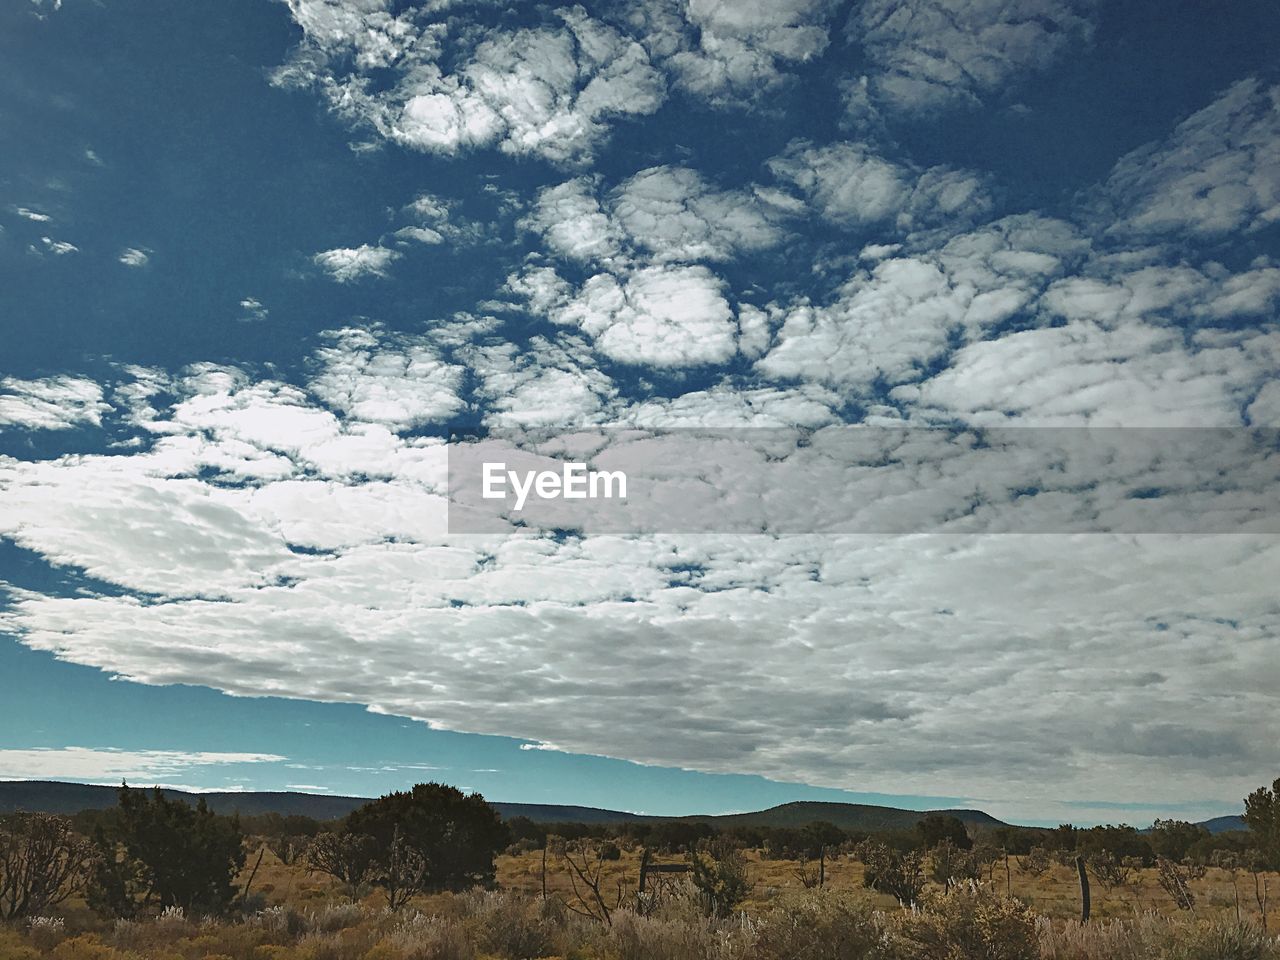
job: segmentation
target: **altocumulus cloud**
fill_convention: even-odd
[[[375,245],[363,244],[353,248],[338,248],[322,251],[314,255],[313,260],[320,267],[334,280],[341,283],[348,283],[368,277],[386,277],[390,265],[402,255],[398,251]]]
[[[958,3],[858,4],[840,25],[841,5],[805,0],[767,5],[649,3],[533,10],[519,24],[386,3],[289,2],[302,41],[274,80],[314,91],[344,122],[397,146],[442,156],[493,150],[546,168],[514,203],[521,243],[481,303],[406,331],[357,320],[312,343],[298,377],[235,362],[114,368],[113,379],[66,374],[0,382],[0,421],[31,431],[124,424],[134,444],[54,459],[0,458],[0,535],[114,587],[65,596],[14,587],[0,624],[34,647],[148,683],[201,683],[232,692],[360,703],[446,728],[525,737],[536,747],[891,792],[1026,798],[987,805],[1005,816],[1034,815],[1051,798],[1140,802],[1165,795],[1237,800],[1273,758],[1254,726],[1276,710],[1276,538],[1258,535],[870,536],[449,534],[445,431],[462,416],[488,427],[937,425],[1280,426],[1279,262],[1264,250],[1236,259],[1209,245],[1237,230],[1258,237],[1275,218],[1276,93],[1260,81],[1242,80],[1113,168],[1062,210],[1006,209],[988,173],[905,157],[870,119],[981,106],[1091,38],[1094,6],[1055,0],[1024,16],[1011,6]],[[840,88],[868,124],[829,142],[782,138],[758,168],[736,174],[645,156],[616,174],[589,168],[619,130],[679,99],[755,122],[765,98],[839,42],[864,48],[863,72]],[[468,221],[442,193],[414,192],[394,205],[383,240],[315,254],[314,264],[339,283],[410,274],[416,256],[496,240],[494,225]],[[811,275],[771,284],[756,266],[798,248]],[[729,484],[728,473],[709,460],[700,482]],[[823,496],[812,480],[795,487],[796,498]]]

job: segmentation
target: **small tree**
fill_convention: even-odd
[[[865,866],[863,880],[865,887],[894,896],[903,907],[914,904],[918,899],[925,882],[921,854],[915,850],[904,852],[897,851],[878,841],[868,840],[859,845],[858,855]]]
[[[342,885],[345,894],[353,901],[359,898],[361,887],[370,882],[376,868],[376,848],[372,838],[360,834],[327,832],[319,835],[311,842],[306,854],[307,864],[314,870],[332,877]]]
[[[93,853],[92,845],[76,834],[66,818],[42,814],[23,813],[0,818],[0,920],[11,921],[43,913],[79,891],[86,878],[86,870]]]
[[[1043,846],[1032,846],[1025,857],[1018,858],[1018,865],[1021,870],[1034,876],[1038,877],[1049,871],[1053,865],[1053,860],[1048,851]]]
[[[917,823],[916,830],[925,849],[932,849],[944,841],[950,841],[959,849],[968,850],[974,845],[963,822],[953,815],[935,814],[928,814]]]
[[[1176,906],[1182,910],[1191,910],[1195,906],[1196,898],[1189,885],[1193,871],[1183,867],[1166,858],[1161,857],[1157,859],[1158,877],[1160,885],[1173,900]]]
[[[710,917],[727,918],[747,895],[750,889],[745,860],[739,850],[729,842],[721,840],[706,843],[699,849],[690,854],[690,877],[697,891],[705,914]]]
[[[1155,819],[1149,836],[1150,844],[1156,855],[1178,862],[1185,860],[1190,850],[1196,843],[1209,835],[1208,830],[1201,826],[1184,821]]]
[[[406,843],[426,859],[426,869],[420,885],[424,891],[463,890],[475,885],[492,886],[495,874],[495,857],[509,842],[509,833],[498,814],[478,792],[466,795],[454,787],[438,783],[416,784],[410,791],[392,793],[364,805],[351,813],[346,822],[347,831],[372,837],[378,860],[385,862],[398,831]]]
[[[981,879],[982,864],[972,851],[962,850],[949,840],[944,840],[931,850],[929,856],[931,870],[930,875],[935,882],[949,889],[957,882],[970,879],[975,880]]]
[[[420,890],[427,867],[426,859],[397,831],[384,858],[375,865],[372,882],[383,889],[389,909],[394,913],[405,905],[414,894]]]
[[[606,861],[602,844],[586,839],[576,841],[561,841],[555,845],[555,850],[569,867],[569,877],[574,901],[562,901],[564,906],[572,912],[611,926],[613,912],[621,906],[625,892],[620,881],[614,894],[609,894],[604,888],[604,865]]]
[[[93,880],[95,889],[90,900],[101,910],[127,916],[148,905],[214,914],[225,912],[237,896],[233,881],[245,861],[244,835],[237,819],[219,816],[210,811],[202,798],[194,808],[179,800],[169,800],[159,788],[148,794],[122,785],[111,826],[95,836],[100,858]]]
[[[1134,867],[1141,864],[1136,858],[1118,857],[1114,854],[1105,851],[1093,855],[1088,862],[1088,868],[1096,879],[1110,892],[1129,883]]]
[[[1243,819],[1249,831],[1253,846],[1260,853],[1266,869],[1280,869],[1280,777],[1270,788],[1262,787],[1250,794],[1245,800],[1245,811]]]

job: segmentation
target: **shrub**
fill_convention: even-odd
[[[741,853],[725,840],[706,844],[705,849],[690,853],[690,879],[697,891],[705,915],[723,918],[729,916],[750,890],[745,861]]]
[[[39,951],[23,942],[22,938],[15,932],[8,930],[0,929],[0,956],[8,960],[41,960],[41,955]]]
[[[51,957],[55,960],[123,960],[124,955],[113,948],[102,943],[95,934],[83,934],[64,941],[53,950]]]
[[[593,957],[604,955],[614,960],[697,960],[714,956],[718,940],[711,922],[704,919],[688,921],[662,919],[642,916],[630,910],[621,910],[616,913],[611,926],[599,929],[598,939],[603,949],[584,954]]]
[[[544,957],[554,953],[555,924],[552,913],[545,903],[501,893],[475,892],[466,897],[466,905],[474,927],[479,945],[485,952],[513,960]]]
[[[28,922],[28,934],[32,944],[43,953],[49,952],[66,937],[65,921],[61,918],[47,917],[32,917]]]
[[[1275,960],[1280,957],[1280,946],[1257,927],[1248,923],[1218,920],[1177,927],[1169,938],[1160,960]]]
[[[858,846],[858,854],[865,866],[863,879],[864,885],[874,890],[894,896],[903,905],[912,904],[917,900],[924,885],[922,858],[918,851],[900,852],[878,841],[868,840]]]
[[[474,939],[463,925],[443,918],[418,914],[413,914],[399,923],[382,942],[385,947],[398,950],[406,960],[474,960],[476,953]]]
[[[810,960],[877,960],[885,955],[881,927],[868,904],[824,890],[781,899],[756,927],[753,956],[763,960],[790,960],[800,956]]]
[[[956,886],[946,895],[932,890],[924,895],[918,908],[895,916],[891,923],[889,942],[893,956],[908,960],[1038,960],[1039,954],[1035,916],[1026,905],[1018,901],[1000,896],[977,884]]]
[[[371,836],[375,845],[375,859],[386,863],[397,834],[427,862],[421,882],[422,890],[461,890],[476,885],[492,885],[495,871],[494,858],[507,844],[510,835],[496,812],[477,792],[467,796],[454,787],[436,783],[417,784],[409,791],[388,794],[357,809],[348,816],[346,824],[349,833]]]
[[[195,807],[167,798],[159,788],[148,795],[122,785],[114,820],[109,829],[100,828],[95,838],[99,854],[89,901],[100,912],[113,916],[131,916],[141,906],[154,902],[162,908],[174,907],[216,914],[226,911],[236,896],[233,879],[245,863],[244,837],[237,820],[212,814],[202,798]]]
[[[73,831],[70,821],[65,818],[43,814],[20,813],[0,818],[0,919],[10,921],[39,914],[63,902],[80,888],[93,851],[92,846]]]

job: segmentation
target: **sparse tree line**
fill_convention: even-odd
[[[1270,874],[1280,869],[1280,779],[1246,798],[1245,831],[1212,835],[1202,827],[1179,821],[1159,821],[1144,833],[1128,826],[970,829],[954,816],[926,814],[911,831],[851,832],[821,821],[794,828],[736,827],[719,831],[705,821],[659,821],[616,825],[540,824],[518,817],[504,823],[483,797],[440,784],[424,784],[371,801],[340,821],[324,822],[298,816],[225,817],[154,791],[120,788],[117,807],[67,818],[42,814],[15,814],[0,818],[0,919],[10,922],[47,914],[78,895],[103,916],[128,919],[178,909],[188,915],[220,916],[261,907],[251,889],[265,850],[283,862],[332,876],[352,901],[376,888],[394,913],[418,894],[494,887],[497,853],[542,851],[542,901],[547,901],[547,861],[566,869],[572,895],[558,897],[560,909],[610,926],[616,912],[652,913],[675,872],[709,919],[730,916],[750,893],[744,850],[758,850],[763,858],[793,860],[796,878],[804,888],[824,888],[829,861],[854,856],[864,865],[863,883],[909,907],[920,902],[930,881],[945,892],[983,881],[1009,895],[1010,863],[1034,877],[1059,864],[1079,868],[1086,919],[1090,880],[1110,891],[1124,887],[1138,869],[1156,867],[1159,882],[1179,909],[1196,906],[1192,884],[1211,866],[1226,871],[1232,882],[1238,921],[1255,912],[1265,925]],[[606,865],[636,847],[666,859],[637,890],[609,878]],[[253,866],[245,883],[236,885],[248,861]]]

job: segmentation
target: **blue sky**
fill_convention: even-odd
[[[621,426],[816,430],[834,425],[1280,427],[1280,163],[1276,5],[1126,4],[1049,0],[994,9],[975,0],[793,0],[767,5],[668,0],[593,5],[236,0],[198,7],[106,0],[23,1],[0,17],[0,252],[0,677],[0,776],[158,781],[199,787],[377,793],[429,773],[505,800],[577,803],[662,813],[733,811],[804,798],[979,807],[1025,823],[1227,813],[1280,762],[1256,723],[1276,713],[1276,539],[1241,520],[1217,535],[605,536],[458,536],[443,525],[442,445],[449,436]]]

